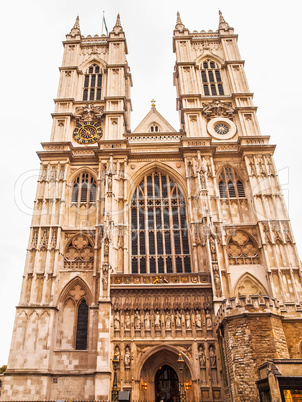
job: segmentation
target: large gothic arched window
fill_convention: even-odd
[[[131,259],[132,273],[139,273],[143,274],[148,273],[154,274],[156,273],[191,272],[188,235],[185,202],[183,195],[179,187],[170,177],[159,172],[155,172],[145,176],[134,192],[131,202]]]
[[[201,66],[201,74],[204,92],[204,96],[211,96],[224,95],[224,91],[223,86],[220,69],[219,65],[215,62],[211,60],[205,60]]]
[[[97,100],[101,100],[102,84],[102,76],[100,67],[96,64],[92,64],[88,69],[85,75],[84,80],[83,99],[84,101],[91,100],[89,101]]]

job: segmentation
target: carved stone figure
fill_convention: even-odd
[[[102,276],[103,290],[107,290],[108,288],[108,268],[107,266],[103,266],[102,272]]]
[[[116,345],[115,348],[115,353],[114,353],[118,360],[120,360],[120,350],[118,345]]]
[[[186,320],[186,329],[189,330],[191,329],[191,318],[189,310],[188,312],[187,310],[185,318]]]
[[[130,367],[131,363],[131,355],[129,346],[126,346],[125,353],[124,361],[125,367]]]
[[[215,350],[213,346],[210,346],[209,352],[210,358],[210,363],[212,367],[216,366],[216,359]]]
[[[199,311],[200,310],[196,310],[195,320],[195,324],[197,329],[201,329],[202,326],[201,315]]]
[[[140,330],[141,328],[141,318],[138,310],[136,310],[134,320],[134,324],[135,330]]]
[[[161,322],[159,309],[158,311],[157,309],[155,316],[155,322],[154,320],[155,328],[156,330],[160,330],[161,326]]]
[[[211,236],[210,239],[210,248],[212,261],[217,261],[216,247],[215,240],[213,236]]]
[[[145,330],[150,330],[150,315],[148,309],[145,314],[144,324],[145,326]]]
[[[129,312],[127,311],[126,315],[125,316],[125,330],[130,330],[131,320]]]
[[[213,264],[213,272],[215,288],[217,292],[217,296],[220,297],[221,295],[221,283],[220,279],[218,266],[217,264]]]
[[[104,240],[104,256],[108,256],[109,254],[109,240],[110,239],[106,238]]]
[[[165,326],[167,330],[170,330],[171,328],[171,317],[169,312],[166,313],[165,322]]]
[[[119,311],[117,311],[115,312],[114,321],[114,329],[116,330],[120,330],[120,315]]]
[[[204,350],[204,347],[201,345],[200,345],[198,350],[199,360],[200,367],[204,367],[206,364],[206,358]]]
[[[207,314],[206,317],[206,326],[207,330],[211,330],[212,328],[212,319],[210,314]]]
[[[181,327],[181,315],[179,311],[177,310],[175,314],[175,327],[178,329],[182,328]]]

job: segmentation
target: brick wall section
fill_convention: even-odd
[[[259,402],[259,396],[255,381],[258,379],[257,370],[260,365],[269,359],[276,358],[289,358],[286,343],[285,336],[282,325],[281,318],[272,316],[270,314],[256,315],[241,315],[224,322],[224,343],[226,354],[226,364],[229,375],[230,385],[234,402]]]
[[[295,321],[291,320],[292,321],[284,321],[283,324],[284,331],[286,338],[287,345],[289,352],[290,358],[302,358],[302,344],[301,346],[302,338],[302,321],[300,320]]]

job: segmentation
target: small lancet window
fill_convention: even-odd
[[[92,101],[97,100],[101,100],[102,90],[102,75],[100,69],[100,67],[96,64],[92,64],[94,65],[90,66],[87,72],[84,77],[83,99],[85,101],[89,100],[88,99]]]
[[[202,63],[201,68],[201,76],[203,85],[204,93],[205,96],[209,96],[224,95],[224,91],[223,86],[220,69],[220,66],[215,62],[208,60],[207,61]],[[210,85],[205,84],[210,82]]]
[[[88,306],[85,300],[83,299],[79,305],[78,308],[77,320],[76,339],[76,350],[85,350],[87,349],[87,345],[88,315]]]
[[[149,131],[153,133],[156,133],[160,131],[159,128],[158,124],[154,123],[150,126],[150,130]]]
[[[89,173],[83,172],[75,179],[73,185],[72,189],[71,202],[74,204],[78,204],[78,206],[83,203],[96,203],[96,182],[93,176]]]
[[[233,168],[229,167],[225,167],[221,172],[219,178],[219,182],[218,184],[219,188],[220,198],[245,198],[245,193],[243,183],[242,181]]]

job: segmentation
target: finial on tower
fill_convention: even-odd
[[[182,31],[185,27],[183,23],[182,22],[180,15],[179,11],[178,13],[177,11],[177,19],[175,29]]]
[[[151,107],[152,109],[156,109],[156,102],[153,98],[151,101]]]
[[[113,30],[116,33],[121,32],[123,31],[120,18],[120,14],[118,12],[116,22],[114,27]]]
[[[73,27],[70,32],[71,35],[73,36],[79,34],[80,36],[81,32],[80,31],[79,16],[77,16],[76,19],[75,23]]]
[[[229,25],[225,20],[223,16],[221,11],[219,9],[219,29],[226,30],[230,29],[229,28]]]

